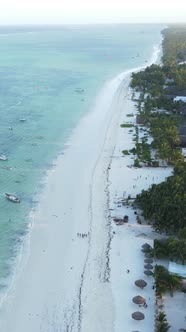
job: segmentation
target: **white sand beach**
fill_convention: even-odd
[[[153,246],[154,233],[152,228],[147,225],[140,225],[136,223],[136,216],[132,207],[124,206],[121,204],[121,200],[129,196],[134,197],[143,189],[147,189],[152,183],[159,183],[172,173],[172,168],[147,168],[149,167],[138,168],[130,167],[134,162],[131,156],[122,156],[122,150],[130,149],[134,147],[133,137],[130,128],[121,128],[118,131],[117,143],[112,157],[110,174],[109,178],[110,186],[110,215],[112,226],[113,236],[111,250],[111,278],[112,292],[114,300],[116,316],[115,323],[115,331],[122,332],[124,327],[126,331],[143,331],[145,332],[154,331],[155,301],[155,293],[152,288],[154,281],[153,277],[144,276],[144,255],[141,251],[141,247],[144,243],[148,243]],[[125,104],[127,112],[122,112],[121,123],[131,122],[135,124],[135,117],[127,117],[126,114],[135,114],[136,110],[129,94]],[[140,308],[132,302],[132,298],[138,295],[145,297],[148,308]],[[116,226],[112,217],[122,218],[125,214],[129,216],[129,223],[122,226]],[[136,321],[131,318],[131,314],[136,311],[142,311],[145,315],[145,320],[140,321]],[[134,285],[135,280],[142,279],[147,282],[147,286],[142,290]],[[126,273],[129,268],[130,273]]]
[[[136,217],[132,209],[118,205],[119,199],[129,194],[133,196],[144,188],[148,188],[151,183],[158,183],[171,173],[171,169],[167,168],[152,169],[148,168],[137,169],[127,167],[133,163],[130,156],[122,156],[122,150],[131,148],[134,143],[128,129],[120,128],[120,124],[129,120],[125,114],[137,112],[131,99],[131,93],[128,87],[130,78],[129,73],[124,73],[107,83],[98,97],[94,109],[81,122],[73,134],[64,155],[60,156],[53,171],[49,173],[44,194],[40,197],[40,203],[36,211],[32,213],[32,227],[29,240],[23,249],[22,268],[17,271],[17,275],[12,287],[3,303],[0,314],[0,329],[4,332],[103,332],[137,331],[141,329],[145,332],[153,331],[154,317],[154,293],[152,289],[153,277],[143,277],[144,256],[141,250],[141,245],[145,242],[152,243],[149,234],[153,234],[150,226],[136,225]],[[146,297],[148,308],[140,308],[132,302],[132,298],[138,294]],[[129,215],[129,225],[115,226],[111,216],[120,216]],[[135,279],[145,278],[149,285],[143,290],[138,289],[134,284]],[[139,310],[145,313],[145,321],[136,321],[131,318],[131,313]],[[83,237],[76,235],[79,233],[88,235]],[[130,121],[136,121],[134,116]],[[131,273],[125,273],[128,268]]]

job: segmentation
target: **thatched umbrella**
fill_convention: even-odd
[[[152,258],[153,257],[153,253],[149,252],[147,253],[145,253],[145,257],[148,258]]]
[[[152,246],[147,243],[146,243],[142,245],[142,248],[145,249],[152,249]]]
[[[134,312],[132,315],[132,318],[136,320],[142,320],[146,317],[145,316],[142,312],[136,311],[138,312]]]
[[[145,280],[141,279],[135,281],[135,285],[141,288],[143,288],[147,286],[147,282]]]
[[[135,304],[144,304],[146,301],[146,299],[141,296],[137,295],[139,296],[135,296],[132,300]]]
[[[153,259],[151,258],[146,258],[144,261],[144,262],[149,264],[152,263],[153,263]]]
[[[149,270],[153,269],[153,265],[149,264],[145,264],[147,265],[144,265],[144,268]]]
[[[145,253],[152,253],[152,248],[145,248],[141,249],[142,252]]]
[[[144,273],[145,274],[148,276],[152,276],[153,274],[153,272],[149,270],[145,270]]]

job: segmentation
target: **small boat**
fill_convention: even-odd
[[[0,160],[1,160],[5,161],[9,159],[4,155],[0,155]]]
[[[24,118],[20,118],[19,121],[21,122],[25,122],[27,120]]]
[[[76,87],[75,92],[80,93],[84,93],[84,89],[78,88],[77,89]]]
[[[11,201],[16,203],[20,203],[20,199],[17,197],[11,194],[5,193],[6,198]]]

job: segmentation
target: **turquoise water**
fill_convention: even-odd
[[[112,78],[121,72],[134,67],[143,65],[146,60],[152,55],[154,45],[160,41],[160,31],[163,26],[153,25],[102,25],[98,26],[73,26],[52,28],[48,27],[0,27],[0,150],[0,154],[8,155],[8,161],[0,161],[0,287],[6,287],[8,277],[20,243],[27,230],[29,212],[37,203],[36,199],[43,186],[42,181],[48,170],[59,153],[63,151],[65,142],[82,116],[89,111],[94,102],[96,95],[104,82]],[[5,200],[4,192],[14,193],[21,198],[21,204],[15,204]],[[24,123],[19,120],[25,118]]]

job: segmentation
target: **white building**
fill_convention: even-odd
[[[186,96],[176,96],[174,99],[174,101],[182,101],[186,103]]]

